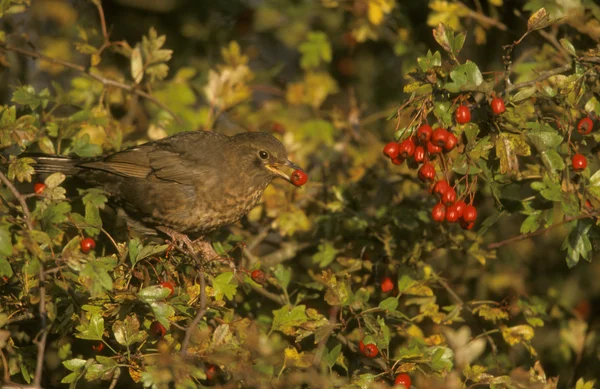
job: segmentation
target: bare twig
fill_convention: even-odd
[[[475,11],[471,9],[464,4],[460,3],[468,12],[469,14],[468,16],[481,22],[482,24],[491,25],[503,31],[507,31],[508,29],[506,25],[501,22],[497,20],[487,16],[480,12]]]
[[[162,109],[169,113],[178,123],[182,123],[182,120],[169,108],[163,103],[150,94],[141,90],[134,86],[93,73],[88,69],[83,66],[59,59],[50,57],[38,52],[20,48],[10,45],[11,44],[0,43],[0,48],[9,51],[21,54],[31,58],[40,59],[54,64],[58,64],[81,73],[103,84],[105,87],[110,86],[118,88],[130,93],[140,96],[152,102]]]
[[[41,332],[38,339],[36,340],[37,346],[37,355],[35,373],[33,383],[31,387],[37,388],[41,388],[41,384],[45,351],[47,338],[46,317],[47,315],[45,301],[46,297],[45,280],[45,274],[43,264],[41,264],[39,272],[39,289],[40,295],[39,312],[41,324]],[[33,230],[33,226],[30,212],[25,199],[18,191],[16,188],[4,174],[5,173],[0,172],[0,179],[7,187],[15,197],[21,206],[28,232],[31,233]]]
[[[593,212],[566,218],[562,221],[545,228],[529,233],[518,235],[498,242],[492,243],[487,246],[488,249],[493,249],[501,247],[517,241],[528,239],[535,236],[541,235],[555,228],[559,227],[572,221],[588,218],[592,218],[600,215],[600,211]]]
[[[187,328],[185,332],[184,340],[182,341],[180,353],[186,354],[187,350],[192,334],[197,328],[200,321],[205,314],[207,310],[206,287],[206,282],[204,272],[200,271],[200,308],[197,312],[196,316]]]
[[[561,74],[572,69],[572,64],[569,63],[560,67],[547,71],[543,72],[536,78],[532,80],[516,84],[513,84],[506,88],[506,92],[508,93],[514,90],[532,86],[539,82],[543,81],[553,76]]]
[[[331,335],[336,327],[337,319],[338,314],[340,310],[340,306],[336,306],[330,311],[329,320],[330,323],[326,331],[326,333],[319,342],[317,349],[314,355],[313,362],[313,366],[318,367],[320,364],[324,351],[326,345]]]

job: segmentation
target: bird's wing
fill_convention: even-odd
[[[212,173],[222,157],[218,151],[220,144],[225,142],[227,137],[212,132],[200,131],[192,131],[178,134],[158,141],[145,144],[118,152],[100,160],[85,162],[77,166],[105,171],[125,177],[132,178],[165,180],[190,185],[196,183],[203,178],[202,176]]]

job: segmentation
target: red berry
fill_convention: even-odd
[[[291,173],[291,182],[296,186],[300,186],[304,185],[307,181],[308,179],[308,175],[302,170],[298,169]]]
[[[167,281],[164,281],[160,283],[161,286],[170,290],[169,296],[168,297],[172,296],[174,293],[174,286],[171,282]]]
[[[419,178],[423,181],[433,181],[435,177],[435,166],[428,162],[425,162],[418,171]]]
[[[435,194],[439,195],[441,197],[449,188],[450,190],[450,186],[447,180],[443,179],[439,180],[434,184],[432,192]]]
[[[413,156],[414,161],[418,163],[420,163],[424,161],[425,157],[425,151],[423,147],[421,146],[417,146],[415,149]]]
[[[433,131],[431,138],[431,143],[438,146],[442,147],[445,145],[447,138],[449,134],[447,130],[443,128],[438,128]]]
[[[465,230],[470,230],[474,227],[475,223],[474,221],[470,222],[466,221],[463,219],[462,218],[459,222],[462,229],[463,228]]]
[[[468,107],[463,105],[460,105],[457,109],[455,113],[455,118],[457,123],[461,124],[465,124],[471,121],[471,113]]]
[[[379,351],[376,345],[374,344],[367,344],[362,351],[362,353],[365,357],[370,358],[375,358],[378,354]]]
[[[455,204],[451,204],[453,205],[449,205],[446,209],[446,213],[445,220],[451,223],[457,222],[459,220],[460,216]]]
[[[97,342],[99,343],[92,345],[92,349],[96,352],[100,352],[102,351],[104,347],[104,343],[100,342]]]
[[[580,120],[577,126],[577,129],[579,133],[585,135],[589,134],[592,130],[593,128],[593,124],[592,120],[588,117],[585,117]]]
[[[391,278],[390,277],[386,277],[382,280],[381,285],[381,290],[383,293],[387,293],[393,290],[394,288],[394,284]]]
[[[587,166],[587,160],[585,156],[581,154],[578,153],[572,156],[572,164],[573,168],[576,172],[580,172],[584,170]]]
[[[160,322],[156,321],[153,321],[150,327],[150,334],[155,337],[164,337],[166,333],[166,329],[165,328]]]
[[[593,206],[591,202],[589,201],[591,200],[586,200],[585,203],[585,207],[589,209],[593,209]]]
[[[212,380],[217,374],[218,373],[217,366],[216,366],[212,364],[207,367],[205,372],[207,379],[208,380]]]
[[[94,249],[96,247],[96,243],[94,239],[90,237],[88,237],[83,239],[80,243],[80,248],[83,253],[87,253]]]
[[[445,218],[446,210],[445,205],[441,203],[437,203],[432,209],[432,219],[437,222],[443,222]]]
[[[444,148],[446,151],[450,151],[454,149],[457,146],[458,142],[458,138],[452,133],[448,132],[448,135],[446,140],[444,144]]]
[[[394,157],[396,158],[392,158],[391,160],[394,165],[401,165],[404,161],[405,160],[400,157]]]
[[[273,122],[271,130],[276,133],[282,134],[285,133],[285,126],[281,123],[277,122]]]
[[[383,154],[391,159],[393,159],[397,157],[399,153],[399,144],[395,142],[391,142],[387,144],[386,144],[383,150]]]
[[[429,154],[438,154],[442,152],[442,147],[436,145],[431,142],[428,142],[427,145],[427,150]]]
[[[394,382],[394,385],[400,385],[404,386],[404,389],[410,389],[412,383],[411,379],[409,375],[405,373],[404,373],[397,375]]]
[[[45,190],[46,186],[44,183],[38,182],[39,183],[35,183],[33,188],[34,188],[35,195],[36,194],[43,194],[41,193]]]
[[[266,280],[266,276],[264,272],[263,271],[259,269],[256,269],[252,271],[251,276],[252,280],[259,284],[264,284]]]
[[[473,222],[476,220],[477,216],[477,212],[476,208],[472,205],[467,205],[464,210],[463,213],[462,219],[466,222]]]
[[[455,202],[457,197],[456,191],[451,187],[450,187],[442,194],[441,199],[442,203],[447,204],[451,204]]]
[[[405,159],[411,157],[414,153],[415,149],[415,145],[414,141],[410,138],[401,142],[399,146],[399,155]]]
[[[498,97],[496,97],[492,99],[491,103],[491,107],[494,114],[498,115],[504,112],[505,112],[506,108],[505,109],[505,104],[502,98]]]
[[[467,206],[465,202],[461,200],[460,200],[456,202],[455,203],[454,205],[459,215],[459,218],[462,218],[466,207]]]
[[[423,124],[418,128],[417,133],[417,137],[420,142],[424,144],[428,142],[430,140],[432,133],[433,132],[432,127],[427,124]]]
[[[364,345],[363,340],[360,340],[359,345],[359,349],[361,353],[364,352],[365,347],[365,343]]]

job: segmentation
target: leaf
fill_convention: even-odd
[[[140,331],[140,323],[137,317],[133,314],[131,314],[122,321],[117,319],[112,326],[112,330],[115,338],[118,343],[124,346],[129,346],[136,343],[142,342],[147,336],[146,332]]]
[[[16,180],[20,182],[25,182],[23,181],[31,182],[31,177],[35,172],[34,168],[30,165],[35,164],[35,160],[31,158],[27,157],[21,158],[14,158],[9,162],[8,175],[9,180]]]
[[[225,272],[214,278],[212,285],[215,291],[215,297],[217,301],[221,301],[224,295],[227,299],[232,300],[236,293],[237,289],[237,284],[233,283],[230,283],[234,276],[233,272]]]
[[[462,48],[464,44],[466,37],[465,33],[460,33],[455,35],[452,28],[441,23],[439,23],[437,27],[433,30],[433,34],[434,38],[439,45],[446,51],[450,53],[454,56],[456,56]]]
[[[453,70],[450,72],[450,76],[453,82],[445,84],[444,88],[451,92],[460,92],[460,91],[477,87],[483,83],[483,77],[477,65],[473,62],[467,60],[465,64],[455,66]]]
[[[98,297],[107,291],[111,291],[113,287],[113,281],[109,272],[110,270],[114,270],[110,263],[104,261],[107,259],[110,261],[111,257],[105,257],[95,259],[84,264],[80,274],[80,280],[82,284],[86,285],[89,290],[92,297]]]
[[[491,305],[483,304],[478,306],[473,309],[473,314],[477,314],[486,320],[490,321],[494,323],[501,320],[508,320],[509,316],[507,312],[499,308],[490,306]]]
[[[512,103],[516,103],[527,100],[533,95],[536,91],[537,90],[535,86],[533,86],[522,89],[513,96],[511,100]]]
[[[291,278],[291,269],[285,267],[281,264],[278,264],[275,269],[273,273],[275,277],[279,283],[282,289],[287,289],[289,285]]]
[[[520,229],[520,233],[525,234],[537,231],[544,221],[540,217],[543,211],[535,211],[526,218],[521,225]]]
[[[294,326],[299,326],[306,322],[308,318],[305,313],[306,309],[306,305],[300,305],[293,308],[289,305],[285,305],[280,309],[273,311],[273,321],[271,331],[279,331],[289,335],[294,335]]]
[[[409,276],[407,275],[402,275],[399,281],[398,282],[398,288],[399,294],[403,293],[409,288],[417,282]]]
[[[530,141],[539,152],[557,148],[558,146],[562,144],[563,136],[558,133],[558,131],[546,123],[534,122],[536,123],[528,123],[524,126],[531,129],[525,133]]]
[[[299,45],[299,50],[302,55],[300,62],[302,69],[310,69],[317,68],[322,62],[329,63],[332,59],[332,49],[326,34],[322,32],[309,32],[306,41]]]
[[[554,150],[548,150],[540,153],[541,157],[543,163],[547,170],[551,172],[560,171],[564,170],[566,166],[562,157]]]
[[[94,312],[96,313],[91,313],[89,321],[87,323],[83,323],[76,327],[77,332],[75,335],[77,338],[91,340],[102,340],[103,335],[104,331],[104,319],[100,313]]]
[[[45,108],[50,100],[50,91],[46,88],[41,91],[42,92],[37,93],[32,85],[24,85],[16,88],[11,101],[23,105],[28,105],[33,111],[39,107]]]
[[[505,133],[501,133],[496,140],[496,154],[500,160],[500,173],[505,174],[509,173],[513,174],[519,172],[519,167],[518,156],[526,156],[530,155],[530,148],[528,144],[517,135]]]
[[[12,255],[13,248],[12,241],[12,237],[9,230],[10,227],[7,225],[2,225],[0,228],[0,256],[4,256],[6,257]]]
[[[571,268],[575,266],[579,261],[581,257],[590,262],[591,260],[590,252],[592,251],[592,245],[588,237],[588,233],[593,223],[590,219],[580,219],[571,231],[563,243],[561,248],[567,251],[567,265]]]
[[[436,67],[441,67],[442,63],[441,55],[439,51],[435,51],[433,55],[429,49],[425,57],[418,57],[417,60],[420,69],[425,72]]]
[[[299,352],[293,347],[287,347],[284,351],[284,365],[287,367],[295,367],[306,368],[312,366],[312,356],[308,355],[304,352]]]
[[[382,23],[384,15],[391,13],[392,10],[395,4],[393,0],[368,0],[368,14],[367,14],[369,22],[375,25],[379,25]]]
[[[6,258],[1,256],[0,257],[0,277],[4,277],[11,278],[14,274],[10,264]]]
[[[527,31],[530,32],[544,28],[551,24],[549,20],[549,16],[545,8],[541,8],[530,16],[528,20],[527,27]]]
[[[568,53],[573,56],[576,56],[576,52],[575,48],[571,42],[567,39],[565,38],[561,38],[559,41],[561,45],[567,52]]]
[[[322,359],[329,368],[332,368],[336,363],[338,359],[338,358],[341,354],[341,350],[342,346],[341,344],[337,344],[334,348],[329,351],[325,352]]]
[[[394,297],[389,297],[379,303],[379,308],[388,311],[395,311],[398,305],[398,300]]]
[[[332,243],[326,241],[318,246],[318,252],[313,255],[312,259],[313,263],[317,264],[322,268],[327,267],[330,263],[334,261],[338,252],[335,248]]]

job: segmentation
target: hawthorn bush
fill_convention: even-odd
[[[391,0],[222,2],[54,1],[4,0],[0,2],[0,140],[2,163],[0,178],[0,362],[3,387],[76,387],[381,388],[411,386],[418,388],[592,388],[600,370],[598,261],[591,261],[598,249],[600,105],[600,7],[594,1],[527,0],[520,3],[500,0],[405,2]],[[193,259],[166,240],[136,235],[125,228],[105,193],[58,173],[38,178],[25,151],[93,157],[190,129],[221,132],[264,131],[277,135],[290,151],[290,158],[307,169],[310,179],[301,190],[277,181],[267,189],[260,205],[238,224],[210,236],[219,258]]]

